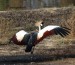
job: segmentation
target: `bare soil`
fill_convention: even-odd
[[[32,61],[34,62],[30,61],[32,62],[25,62],[26,57],[27,58],[29,59],[33,56],[31,55],[33,54],[27,53],[24,51],[25,47],[26,46],[19,46],[14,44],[11,44],[7,45],[0,45],[0,61],[8,61],[13,59],[13,61],[11,62],[0,62],[0,65],[75,65],[75,44],[70,45],[62,48],[52,48],[50,49],[46,46],[42,46],[45,44],[40,44],[35,47],[34,54],[33,53],[34,56],[32,57],[37,59],[37,58],[41,59],[39,58],[44,59],[41,61],[36,61],[38,62]],[[17,60],[17,62],[13,62],[15,59],[20,61],[22,58],[23,61],[22,62],[18,62]],[[43,60],[45,59],[47,59],[47,60]],[[17,59],[16,57],[17,55]]]

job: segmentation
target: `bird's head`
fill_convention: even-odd
[[[41,22],[40,26],[42,30],[44,27],[44,22]]]
[[[41,20],[37,21],[35,24],[35,26],[40,28],[39,29],[40,31],[43,27],[44,29],[44,22]]]

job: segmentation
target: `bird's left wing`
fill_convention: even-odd
[[[24,35],[29,34],[29,33],[23,30],[20,30],[20,31],[16,33],[16,37],[18,41],[22,41],[24,36]]]
[[[47,26],[38,32],[38,36],[37,37],[38,39],[48,37],[46,36],[53,35],[59,35],[63,37],[69,34],[69,29],[65,27],[56,26],[52,25],[48,26]]]

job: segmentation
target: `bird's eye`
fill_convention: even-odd
[[[43,26],[43,24],[40,25]]]

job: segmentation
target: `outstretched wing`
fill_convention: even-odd
[[[28,34],[26,31],[22,30],[19,31],[12,36],[9,40],[9,44],[10,43],[13,41],[14,41],[21,42],[26,34]],[[14,43],[18,44],[16,42]]]
[[[37,39],[38,37],[38,39],[42,38],[42,39],[50,35],[59,35],[63,37],[69,34],[70,33],[68,28],[64,27],[56,26],[51,25],[49,26],[48,26],[39,31]]]
[[[29,33],[25,32],[27,31],[21,30],[20,31],[16,33],[16,37],[18,41],[22,41],[23,37],[27,34]]]

